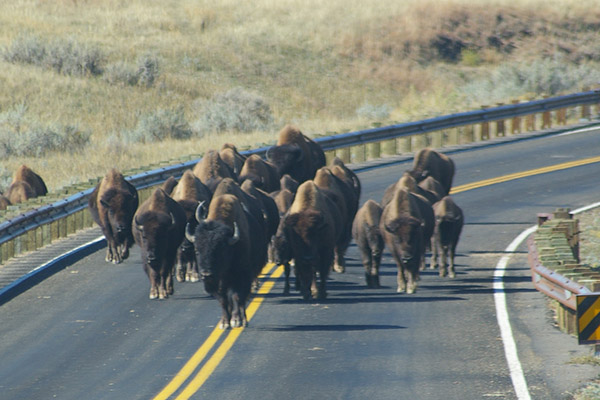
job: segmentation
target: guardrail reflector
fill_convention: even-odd
[[[586,294],[576,295],[577,310],[576,308],[577,316],[578,340],[580,345],[583,344],[600,344],[600,293],[592,293]]]

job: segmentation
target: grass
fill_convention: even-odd
[[[321,2],[296,0],[241,2],[226,0],[209,1],[107,0],[17,0],[0,3],[0,114],[24,105],[28,122],[44,131],[52,127],[75,127],[90,139],[88,146],[45,153],[39,157],[23,155],[3,157],[0,171],[11,171],[24,162],[41,174],[51,189],[103,175],[111,166],[123,170],[218,147],[226,140],[244,146],[274,142],[278,129],[291,122],[310,135],[359,129],[373,125],[408,121],[475,108],[481,105],[580,90],[599,81],[600,46],[594,38],[600,26],[600,13],[592,0],[506,0],[382,1],[374,3],[353,0]],[[253,106],[245,109],[222,100],[237,89]],[[133,132],[139,140],[126,140]],[[156,136],[162,140],[144,140]]]

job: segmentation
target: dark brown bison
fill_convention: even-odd
[[[349,169],[339,157],[334,157],[331,163],[331,168],[333,173],[339,178],[349,182],[353,188],[356,195],[357,199],[360,199],[362,188],[361,183],[357,175],[350,169]]]
[[[224,143],[219,153],[222,160],[228,165],[235,176],[239,176],[241,170],[247,157],[238,152],[236,146],[230,143]]]
[[[322,192],[332,200],[340,214],[341,219],[337,226],[339,233],[338,240],[336,243],[335,256],[333,268],[336,272],[345,273],[345,263],[344,256],[352,237],[352,222],[356,213],[357,202],[354,192],[351,187],[334,175],[328,167],[322,167],[317,171],[313,181],[322,191]]]
[[[236,196],[229,194],[215,196],[212,200],[206,218],[199,220],[195,230],[186,226],[186,236],[188,240],[194,243],[197,255],[197,260],[206,291],[216,298],[220,302],[222,309],[222,317],[219,325],[221,329],[244,326],[248,324],[245,310],[252,283],[258,275],[263,266],[260,262],[260,246],[264,246],[264,239],[261,235],[261,228],[256,220],[244,210],[240,201]]]
[[[263,160],[260,156],[253,154],[248,157],[245,161],[238,177],[238,181],[241,185],[246,179],[252,181],[257,188],[269,193],[278,190],[280,187],[280,177],[275,167],[272,163]]]
[[[204,185],[205,184],[213,194],[217,186],[224,178],[231,178],[235,179],[235,175],[228,165],[222,160],[219,154],[216,150],[209,150],[204,155],[202,159],[194,166],[193,171],[194,175],[198,177]]]
[[[6,210],[9,205],[11,205],[11,203],[7,196],[1,195],[0,196],[0,210]]]
[[[128,258],[130,248],[134,242],[132,231],[132,220],[139,203],[138,194],[136,188],[124,178],[122,174],[115,169],[111,169],[102,179],[89,197],[88,206],[93,219],[101,228],[107,242],[106,261],[117,264]]]
[[[443,278],[447,275],[451,278],[455,278],[455,267],[454,260],[456,247],[461,233],[464,222],[464,216],[462,210],[453,200],[450,196],[446,196],[432,206],[434,207],[436,222],[434,235],[432,243],[432,264],[437,265],[439,255],[441,259],[439,266],[439,273]]]
[[[35,198],[41,196],[45,196],[48,191],[43,179],[35,172],[25,165],[21,165],[15,172],[11,184],[6,192],[6,196],[12,204],[23,202],[31,198]]]
[[[413,167],[410,174],[419,182],[429,176],[433,177],[441,184],[444,190],[444,195],[449,194],[451,188],[455,170],[455,166],[453,160],[449,157],[430,148],[426,148],[419,151],[415,156],[413,162]]]
[[[318,144],[306,136],[299,130],[293,126],[287,125],[279,132],[277,144],[271,147],[267,152],[267,160],[274,164],[279,175],[289,174],[293,178],[300,183],[313,178],[317,170],[326,164],[324,152]]]
[[[273,198],[279,212],[280,220],[277,231],[272,237],[268,249],[268,260],[278,265],[283,265],[285,278],[284,294],[289,294],[290,288],[290,277],[292,256],[284,231],[283,220],[294,200],[296,194],[285,188],[269,194],[271,198]]]
[[[411,293],[416,292],[420,265],[425,253],[425,241],[423,235],[423,224],[421,214],[415,196],[411,195],[409,191],[402,187],[398,187],[388,205],[384,207],[380,223],[380,229],[387,247],[391,253],[398,267],[397,282],[397,291]]]
[[[280,190],[283,189],[287,189],[293,193],[296,193],[297,189],[298,189],[299,183],[288,174],[285,174],[281,177],[280,182]]]
[[[275,233],[279,224],[280,218],[279,211],[274,199],[270,197],[267,193],[260,189],[254,186],[254,182],[250,180],[247,180],[242,183],[241,188],[248,195],[258,200],[261,206],[261,211],[265,222],[267,243]]]
[[[192,170],[186,170],[175,187],[173,188],[171,197],[180,204],[185,212],[187,223],[191,224],[195,227],[196,215],[195,215],[199,204],[203,203],[207,209],[213,193],[193,174]],[[179,282],[199,282],[199,275],[193,243],[184,238],[177,252],[175,272],[175,276]]]
[[[304,299],[309,300],[311,296],[321,299],[327,298],[326,283],[331,266],[334,260],[334,250],[338,241],[340,222],[341,217],[334,204],[313,181],[309,180],[300,185],[294,201],[283,223],[286,237],[288,241],[295,264],[296,280]]]
[[[133,234],[136,242],[141,248],[143,267],[150,281],[149,299],[165,299],[174,292],[173,283],[173,272],[177,250],[182,242],[185,232],[186,216],[183,208],[159,187],[151,194],[149,198],[140,205],[134,217]]]
[[[376,288],[380,287],[379,270],[382,254],[385,246],[380,229],[380,223],[383,210],[378,203],[370,199],[359,209],[354,220],[352,230],[353,237],[361,254],[363,265],[365,269],[365,275],[367,287],[372,288]]]
[[[160,187],[164,190],[166,194],[170,196],[171,195],[174,188],[178,183],[178,180],[173,176],[168,176],[170,177],[166,179]]]
[[[35,192],[29,183],[20,180],[12,182],[7,191],[7,197],[10,203],[15,204],[21,203],[36,197]]]
[[[440,200],[445,196],[444,189],[440,183],[434,178],[429,176],[417,184],[419,188],[423,189],[424,193],[421,194],[428,199],[433,204]]]

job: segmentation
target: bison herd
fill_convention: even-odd
[[[43,179],[35,172],[25,165],[22,165],[14,172],[12,182],[4,194],[0,194],[0,210],[5,210],[9,206],[24,202],[30,199],[46,195],[48,191]]]
[[[426,249],[432,250],[431,268],[438,267],[440,275],[454,277],[454,253],[463,223],[462,211],[449,195],[454,173],[454,163],[449,157],[429,149],[421,150],[415,157],[413,168],[387,189],[381,203],[369,199],[360,208],[361,184],[357,176],[337,157],[327,166],[324,153],[320,146],[295,127],[286,126],[279,133],[278,142],[267,151],[267,161],[256,155],[244,156],[231,144],[225,144],[219,151],[211,150],[192,169],[185,171],[179,179],[169,178],[139,205],[137,190],[116,170],[109,171],[90,196],[88,205],[92,215],[107,240],[106,262],[119,263],[126,259],[134,242],[140,247],[143,267],[150,281],[150,299],[164,299],[173,293],[173,280],[192,282],[202,281],[207,292],[219,300],[222,309],[221,328],[247,326],[246,305],[253,289],[257,289],[259,273],[268,261],[285,267],[285,293],[290,293],[290,270],[294,271],[296,288],[304,299],[324,299],[327,295],[327,280],[331,271],[345,272],[345,252],[353,238],[360,251],[365,270],[366,285],[370,288],[380,287],[379,267],[384,247],[389,250],[398,266],[398,292],[415,293],[420,272],[425,266]]]

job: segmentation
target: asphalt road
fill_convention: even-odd
[[[256,298],[263,301],[247,328],[220,332],[214,329],[221,313],[217,302],[205,294],[200,284],[176,284],[175,295],[166,301],[148,300],[148,281],[142,270],[139,249],[135,247],[129,260],[119,266],[105,263],[103,249],[41,282],[0,307],[0,397],[4,399],[135,399],[168,398],[275,399],[482,399],[489,398],[516,399],[496,316],[493,282],[496,265],[513,239],[536,222],[536,214],[562,207],[576,208],[598,201],[600,163],[542,173],[452,194],[465,213],[466,222],[458,249],[456,279],[440,278],[435,271],[425,270],[415,295],[397,294],[395,284],[396,267],[387,251],[382,262],[382,289],[366,289],[363,270],[355,245],[348,250],[346,274],[332,273],[328,286],[328,299],[322,302],[304,302],[298,293],[283,296],[283,279],[265,277],[262,281],[275,286]],[[555,329],[544,297],[533,288],[526,259],[526,248],[522,244],[511,256],[504,280],[510,322],[529,393],[533,399],[561,399],[599,373],[592,366],[567,363],[577,355],[589,355],[589,346],[576,346],[576,339]],[[599,155],[598,130],[574,134],[540,138],[450,153],[456,164],[454,187]],[[411,166],[406,162],[360,172],[363,189],[361,203],[370,198],[380,201],[385,188]],[[206,341],[219,335],[212,346]]]

